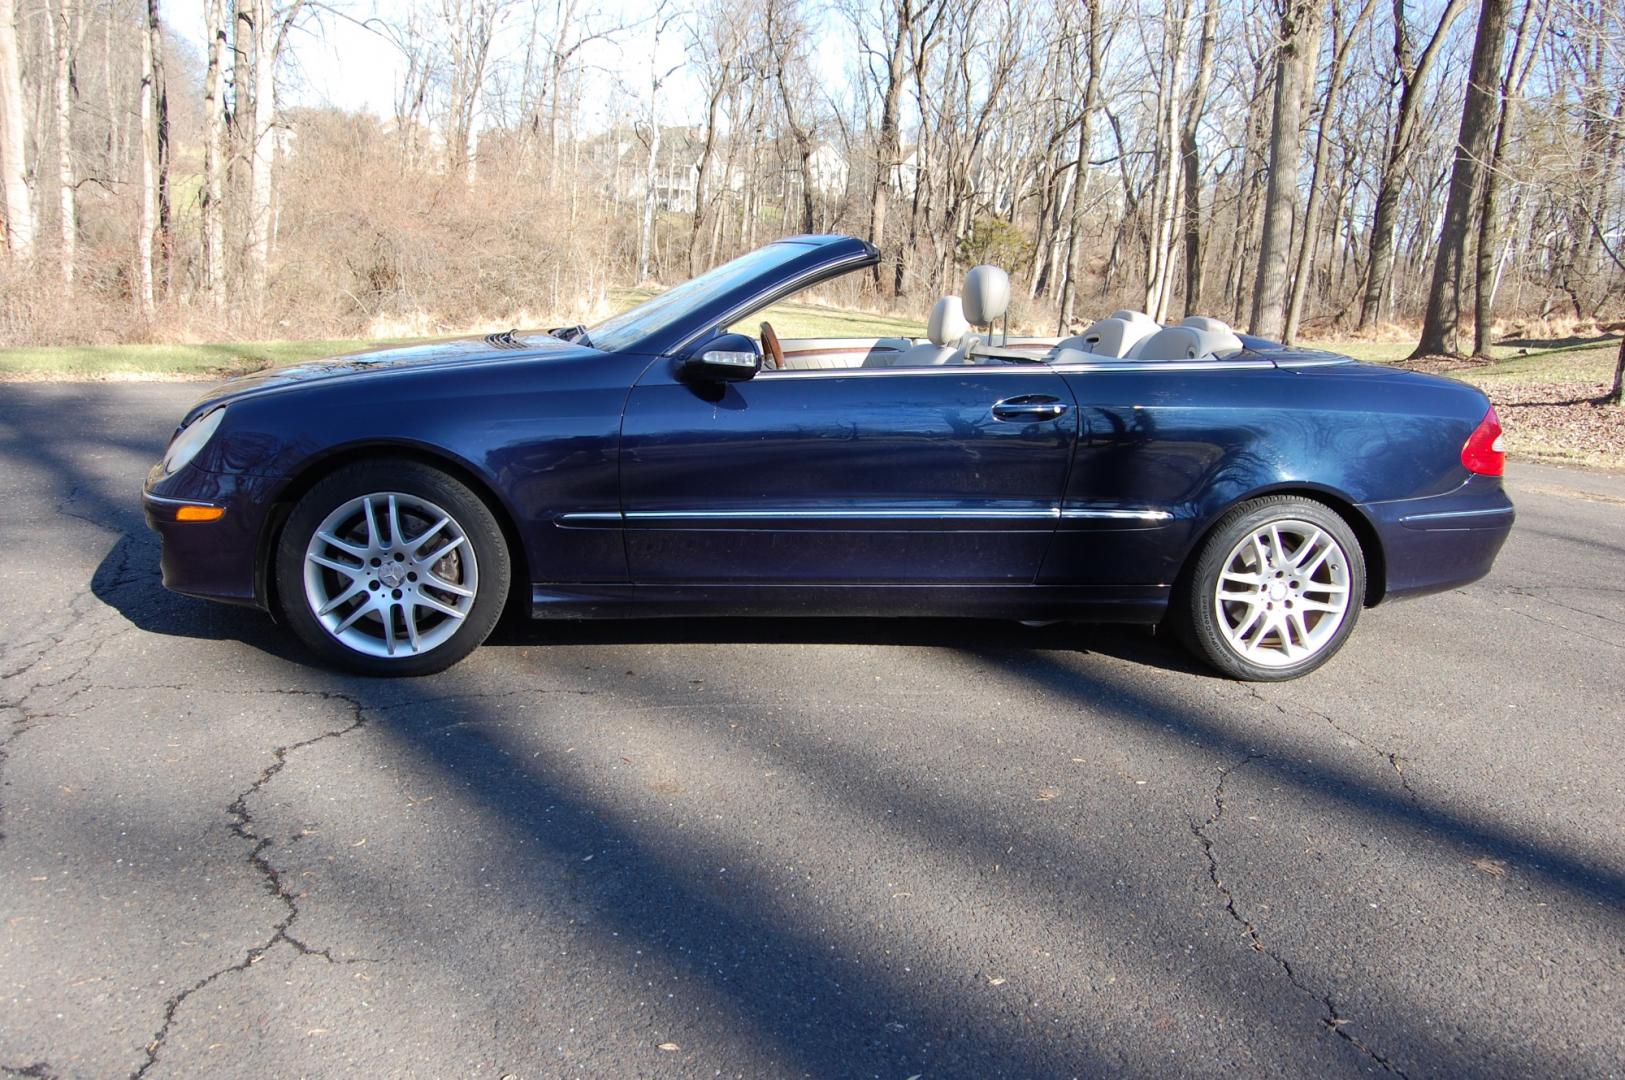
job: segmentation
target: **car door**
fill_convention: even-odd
[[[1061,376],[1036,363],[983,366],[762,372],[752,380],[703,386],[684,381],[674,360],[653,363],[630,393],[623,422],[621,460],[622,507],[631,576],[638,583],[791,583],[1024,584],[1034,582],[1056,524],[1079,424],[1073,396]]]

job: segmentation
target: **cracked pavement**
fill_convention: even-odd
[[[1625,476],[1514,465],[1509,480],[1521,518],[1494,576],[1461,591],[1366,612],[1344,655],[1309,679],[1274,687],[1217,680],[1141,631],[926,621],[687,621],[513,626],[452,672],[413,682],[356,679],[315,668],[265,616],[164,593],[136,494],[196,384],[10,385],[0,397],[0,1003],[0,1074],[27,1076],[736,1076],[740,1077],[1621,1076],[1625,1064],[1625,762],[1618,750],[1625,711]]]

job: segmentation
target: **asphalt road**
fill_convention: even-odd
[[[1212,678],[1145,632],[968,622],[768,621],[537,625],[508,630],[449,674],[411,682],[358,680],[315,669],[263,614],[194,602],[162,591],[136,488],[197,385],[0,385],[0,917],[0,1066],[30,1076],[948,1077],[1183,1076],[1621,1076],[1625,1065],[1625,477],[1524,466],[1509,476],[1521,519],[1493,577],[1452,594],[1368,611],[1343,656],[1305,681],[1258,688]]]

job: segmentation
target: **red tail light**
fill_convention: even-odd
[[[1483,419],[1467,440],[1461,452],[1462,465],[1472,473],[1494,476],[1503,476],[1505,459],[1502,427],[1492,406]]]

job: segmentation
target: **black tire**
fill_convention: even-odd
[[[1168,621],[1190,651],[1223,674],[1242,681],[1286,681],[1307,674],[1329,661],[1341,648],[1354,629],[1366,593],[1366,566],[1358,539],[1346,521],[1327,505],[1299,496],[1266,496],[1239,505],[1223,516],[1194,555],[1173,593]],[[1312,575],[1294,575],[1289,556],[1304,551],[1303,566],[1313,562],[1316,556],[1301,547],[1274,562],[1273,543],[1247,549],[1267,553],[1255,557],[1243,552],[1241,544],[1273,525],[1287,528],[1293,538],[1304,523],[1320,531],[1335,545]],[[1260,619],[1278,619],[1278,630],[1265,629],[1252,655],[1269,657],[1267,664],[1248,658],[1246,637],[1259,625],[1245,623],[1258,607]],[[1335,624],[1320,625],[1330,612],[1305,610],[1305,603],[1335,603],[1335,589],[1343,590],[1344,606]],[[1255,599],[1232,559],[1255,558],[1259,594]],[[1222,603],[1218,595],[1220,575],[1228,569],[1233,573],[1226,588],[1239,590]],[[1294,646],[1309,652],[1295,661],[1289,655]],[[1296,622],[1288,625],[1289,611],[1297,603]],[[1255,628],[1239,635],[1243,623]],[[1282,538],[1282,547],[1291,547],[1291,539]]]
[[[465,658],[487,638],[500,617],[510,592],[511,556],[501,527],[483,499],[454,477],[420,462],[378,459],[341,467],[314,485],[295,505],[282,531],[273,559],[279,612],[301,641],[326,664],[369,676],[421,676],[445,670]],[[451,566],[471,597],[440,591],[439,576],[402,578],[413,562],[382,563],[391,576],[387,581],[359,580],[385,572],[368,572],[366,557],[340,575],[328,575],[336,593],[345,584],[366,585],[373,592],[360,592],[333,616],[337,620],[376,600],[383,613],[363,614],[347,636],[359,645],[346,644],[321,618],[308,588],[307,557],[318,529],[333,515],[369,495],[387,501],[391,494],[408,507],[402,514],[401,537],[393,536],[388,524],[379,526],[378,541],[433,561],[435,571]],[[451,523],[435,538],[424,524],[433,508],[442,511]],[[383,647],[384,619],[390,620],[388,647],[394,655],[373,655],[360,649]],[[457,619],[426,607],[429,601],[466,609]],[[434,624],[417,649],[419,613]],[[443,538],[459,533],[474,557],[465,561],[462,547]],[[407,624],[412,619],[413,640],[401,644]],[[365,634],[373,626],[380,643],[371,646]],[[398,601],[419,589],[423,600]],[[420,541],[423,546],[416,554],[408,549]],[[308,570],[321,580],[324,570]],[[359,544],[362,532],[348,538]],[[390,594],[397,602],[388,610]],[[413,520],[420,531],[411,535]]]

